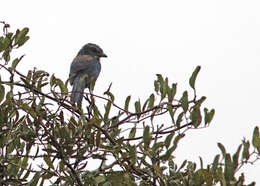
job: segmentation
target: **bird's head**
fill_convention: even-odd
[[[78,53],[78,55],[89,55],[96,58],[104,57],[108,57],[107,56],[103,51],[98,45],[91,43],[87,43],[89,44],[84,45],[80,50]]]

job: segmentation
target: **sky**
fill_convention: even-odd
[[[188,80],[196,66],[200,64],[201,68],[196,84],[198,95],[208,97],[205,106],[216,109],[215,117],[209,128],[189,131],[186,138],[181,142],[175,155],[177,160],[181,162],[185,159],[193,160],[198,162],[200,156],[208,163],[212,162],[216,154],[221,152],[217,146],[217,142],[224,144],[228,152],[234,153],[243,138],[251,140],[254,127],[259,126],[260,120],[259,109],[260,99],[259,74],[260,64],[260,2],[255,0],[246,1],[236,0],[187,0],[183,1],[171,0],[135,0],[127,1],[121,0],[71,1],[51,0],[39,1],[28,0],[26,1],[11,0],[1,2],[0,19],[10,24],[12,29],[30,27],[30,40],[16,54],[26,54],[20,67],[24,72],[35,67],[49,72],[64,80],[68,78],[70,63],[80,48],[85,44],[91,42],[100,45],[109,58],[102,59],[102,70],[95,88],[96,94],[102,95],[112,81],[113,85],[111,91],[116,95],[118,104],[122,104],[125,97],[131,94],[135,98],[145,99],[153,90],[153,82],[157,73],[167,76],[171,82],[178,83],[179,94],[189,88]],[[246,172],[246,180],[260,182],[259,174],[260,162],[252,166],[247,166],[242,171]]]

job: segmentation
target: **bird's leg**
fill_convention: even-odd
[[[91,89],[89,89],[90,95],[90,100],[88,100],[89,104],[89,107],[87,107],[91,110],[89,111],[92,111],[94,104],[95,106],[95,101],[93,96],[92,93]]]
[[[91,113],[92,109],[90,106],[86,106],[87,111],[89,119],[91,117]],[[88,94],[84,94],[87,95],[83,97],[87,100],[87,101],[89,105],[91,105],[91,101],[88,96]]]
[[[92,112],[95,102],[94,98],[92,94],[92,92],[89,88],[89,91],[90,99],[87,93],[86,96],[84,96],[87,101],[89,104],[89,106],[86,106],[86,108],[88,112],[89,118],[92,114]]]

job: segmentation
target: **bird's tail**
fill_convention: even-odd
[[[73,84],[73,88],[72,91],[71,100],[73,103],[77,103],[77,105],[81,105],[81,104],[83,97],[84,87],[85,83],[84,80],[85,82],[84,78],[82,81],[80,78],[80,76],[76,76],[78,77],[75,77]]]

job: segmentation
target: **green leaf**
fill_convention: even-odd
[[[151,121],[153,121],[154,117],[158,111],[159,113],[161,109],[159,108],[155,108],[151,114],[151,118],[150,116]]]
[[[152,148],[152,150],[155,154],[159,148],[164,146],[164,142],[157,142],[159,143],[155,143]]]
[[[166,78],[164,82],[163,80],[161,86],[160,92],[161,90],[161,100],[163,100],[165,98],[169,88],[167,87],[169,87],[168,84],[168,78]]]
[[[199,155],[200,162],[200,166],[202,170],[203,168],[203,161],[201,157]]]
[[[195,127],[196,128],[200,125],[202,118],[201,120],[201,115],[200,108],[196,107],[192,110],[191,117],[190,115],[191,119],[191,120],[193,124]]]
[[[149,102],[148,107],[149,108],[155,107],[154,106],[155,97],[154,94],[151,94],[149,98]]]
[[[213,110],[212,108],[210,112],[209,113],[207,108],[204,108],[204,117],[205,125],[209,124],[212,120],[214,116],[215,112],[214,108]]]
[[[18,171],[17,177],[21,177],[21,176],[24,172],[28,164],[27,163],[29,158],[27,157],[25,157],[21,159],[21,163],[20,168],[21,166],[19,173]]]
[[[41,173],[39,172],[38,171],[27,185],[30,186],[37,186],[37,184],[39,180],[41,177]]]
[[[52,87],[55,83],[55,79],[56,79],[54,75],[52,75],[50,79],[50,86]]]
[[[200,107],[202,103],[207,99],[205,98],[207,97],[203,96],[198,100],[196,102],[196,106]]]
[[[220,155],[219,154],[215,156],[211,169],[214,173],[215,173],[218,167]]]
[[[47,83],[49,82],[42,83],[43,77],[40,77],[38,81],[37,80],[37,85],[36,89],[39,91],[41,91],[41,88],[49,84]]]
[[[196,171],[195,172],[195,173],[193,177],[192,176],[192,181],[193,185],[199,186],[197,185],[209,186],[213,185],[213,183],[212,174],[210,173],[209,172],[207,169],[200,169]],[[202,184],[205,183],[207,184]]]
[[[59,164],[59,170],[60,172],[64,172],[66,170],[64,165],[63,161],[60,161]]]
[[[241,150],[242,144],[240,145],[239,146],[236,152],[232,157],[235,168],[237,168],[238,164],[239,156]]]
[[[16,68],[17,64],[19,63],[24,56],[23,54],[20,58],[18,58],[14,59],[11,66],[11,70],[17,69]]]
[[[15,41],[16,43],[19,38],[24,36],[28,33],[29,29],[23,28],[23,29],[21,32],[18,28],[16,31],[15,36]]]
[[[252,182],[251,184],[248,184],[248,186],[256,186],[256,182]]]
[[[35,119],[37,118],[37,115],[35,111],[32,107],[27,104],[20,102],[22,103],[18,103],[25,112],[28,113]]]
[[[22,46],[29,38],[29,36],[26,36],[29,31],[29,28],[23,28],[21,31],[17,30],[15,38],[15,44],[19,45],[17,46]]]
[[[99,129],[96,136],[96,146],[99,147],[100,146],[101,138],[101,133]]]
[[[159,82],[155,80],[154,82],[154,86],[155,92],[158,92],[159,90]]]
[[[40,101],[38,105],[41,107],[42,107],[45,101],[45,96],[42,96],[40,99]]]
[[[37,71],[33,73],[33,79],[38,79],[45,76],[48,76],[48,73],[42,70],[37,70]]]
[[[3,56],[3,57],[6,62],[10,61],[10,51],[9,50],[5,50],[2,56]]]
[[[15,148],[14,143],[10,143],[8,146],[8,148],[7,153],[10,154],[14,151]],[[12,166],[12,165],[11,164],[11,166]]]
[[[95,184],[98,184],[103,182],[106,181],[106,177],[104,176],[99,176],[95,177]]]
[[[169,87],[167,92],[168,96],[168,99],[169,103],[172,103],[176,94],[177,88],[177,84],[172,84],[172,86],[170,89]]]
[[[28,163],[28,159],[30,159],[28,157],[24,157],[22,160],[21,168],[22,166],[22,168],[26,168]]]
[[[131,98],[130,94],[126,99],[125,102],[124,110],[128,111],[129,107],[129,103]]]
[[[6,140],[6,137],[4,135],[0,135],[0,148],[3,148],[5,146],[7,138]]]
[[[20,46],[24,45],[24,43],[28,41],[30,38],[29,36],[26,36],[22,38],[17,42],[18,46]]]
[[[141,105],[140,101],[141,100],[135,102],[135,110],[137,114],[140,113],[141,113]],[[140,116],[141,115],[136,116],[139,118]]]
[[[172,147],[168,149],[164,155],[161,157],[165,160],[168,160],[173,152],[177,148],[178,142],[186,135],[183,133],[181,134],[179,134],[179,135],[175,137]]]
[[[109,185],[118,186],[133,186],[137,185],[135,184],[133,179],[131,175],[122,171],[113,171],[113,172],[108,174],[107,176],[107,180],[109,180],[110,184],[105,185],[107,186],[111,186]]]
[[[178,170],[177,172],[179,172],[183,167],[184,169],[185,164],[186,166],[187,160],[184,160],[182,164]]]
[[[257,149],[258,149],[258,153],[260,149],[260,138],[259,129],[257,125],[254,129],[252,141],[253,146]]]
[[[46,164],[47,164],[49,168],[54,169],[54,166],[49,156],[47,154],[45,157],[44,155],[44,160]]]
[[[166,138],[164,142],[165,143],[165,147],[168,149],[171,143],[173,137],[175,133],[173,132],[174,133],[170,133]]]
[[[13,34],[14,33],[10,32],[8,34],[7,32],[6,38],[7,36],[10,40],[14,39],[12,38]]]
[[[14,92],[11,91],[7,92],[6,97],[7,100],[9,100],[13,98],[13,93]]]
[[[111,103],[112,102],[108,101],[106,107],[105,108],[104,121],[107,121],[108,119],[109,114],[111,109]]]
[[[229,181],[233,179],[235,171],[234,166],[232,162],[231,157],[229,153],[227,153],[225,157],[225,163],[224,176],[225,178],[228,182],[229,184]]]
[[[90,88],[88,88],[92,91],[93,91],[95,86],[95,82],[96,82],[93,76],[91,76],[90,79]],[[82,80],[86,78],[86,77],[82,78],[79,79],[83,79]],[[87,74],[86,73],[86,75],[87,75]]]
[[[32,78],[32,72],[33,71],[29,70],[26,77],[26,80],[25,80],[27,84],[30,84],[30,82]]]
[[[189,80],[189,83],[192,88],[195,89],[195,82],[198,74],[201,68],[200,66],[197,66],[193,73],[192,74],[192,75]]]
[[[175,149],[176,149],[179,142],[185,135],[184,133],[180,134],[174,139],[173,145],[175,151]]]
[[[183,115],[184,117],[184,112],[182,112],[178,115],[176,123],[176,126],[179,128],[182,121]]]
[[[22,179],[24,180],[27,179],[31,172],[31,166],[33,165],[30,165],[28,169],[27,167],[27,172],[25,174]]]
[[[145,126],[144,132],[143,133],[144,147],[147,148],[149,147],[151,139],[150,131],[150,127],[149,126]]]
[[[160,89],[161,96],[161,100],[163,100],[165,97],[167,93],[168,83],[168,78],[167,78],[164,80],[161,74],[156,74],[157,78],[157,81],[154,83],[156,92],[158,92],[158,89]]]
[[[129,154],[131,158],[130,159],[132,165],[134,165],[136,163],[137,159],[137,154],[136,149],[137,149],[135,145],[131,146],[130,144],[128,148],[129,150]]]
[[[146,110],[148,102],[149,102],[149,99],[147,99],[143,105],[142,110],[142,112]]]
[[[186,91],[182,93],[184,94],[183,95],[180,101],[181,101],[181,105],[185,113],[187,112],[188,108],[188,92]]]
[[[3,42],[4,38],[2,37],[0,37],[0,52],[2,52],[5,48],[3,47],[5,47]]]
[[[131,138],[130,139],[135,137],[136,133],[136,126],[134,126],[131,130],[129,134],[129,137],[127,138]]]
[[[7,172],[9,173],[10,177],[17,176],[19,169],[19,167],[21,163],[21,159],[15,158],[16,159],[12,159],[10,164],[9,164],[7,168]]]
[[[11,46],[11,39],[7,37],[5,37],[3,41],[3,50],[5,50],[9,47]]]
[[[249,141],[243,141],[243,147],[242,158],[248,160],[250,156],[249,151],[250,145]]]
[[[4,98],[5,94],[5,89],[3,85],[1,83],[0,86],[0,104]]]
[[[64,85],[63,81],[57,78],[55,80],[55,84],[58,85],[61,91],[61,93],[63,96],[68,94],[68,90],[66,86]]]
[[[15,69],[19,61],[19,59],[17,58],[15,59],[14,59],[12,63],[11,68],[13,71]]]
[[[208,122],[209,124],[212,120],[214,116],[215,112],[214,108],[213,110],[212,108],[211,111],[209,113],[209,118]]]
[[[220,143],[217,143],[217,144],[220,149],[222,153],[223,157],[225,157],[226,153],[225,147]]]
[[[111,92],[107,91],[103,93],[105,94],[103,95],[108,95],[109,96],[112,103],[113,103],[115,98],[114,97],[114,96]]]
[[[173,111],[173,108],[171,104],[167,104],[167,108],[171,118],[173,124],[175,124],[174,115],[175,111]]]
[[[55,174],[54,172],[48,171],[47,173],[42,176],[42,180],[48,180],[52,178]],[[41,183],[42,185],[42,182]]]
[[[172,154],[175,149],[175,147],[173,146],[167,150],[165,154],[161,157],[164,161],[169,160],[172,155]]]
[[[163,82],[164,82],[163,78],[161,74],[156,74],[158,82],[159,82],[162,87]]]

